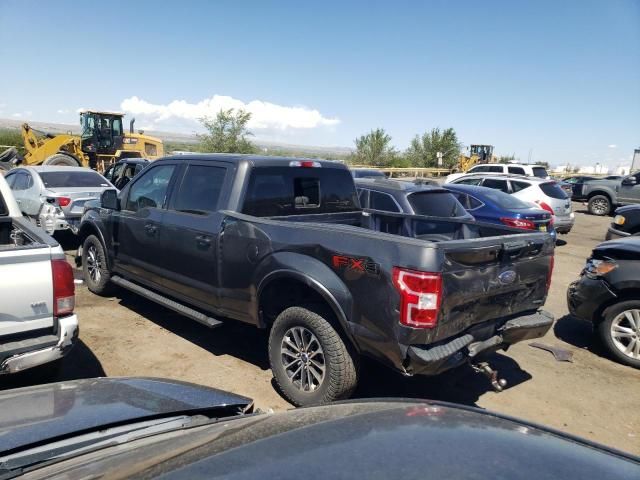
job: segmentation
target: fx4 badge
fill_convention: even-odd
[[[374,276],[378,276],[380,271],[379,265],[372,261],[366,258],[358,258],[342,255],[332,255],[332,266],[337,270],[343,270],[363,273]]]

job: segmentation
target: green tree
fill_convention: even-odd
[[[355,163],[374,166],[387,166],[393,162],[395,157],[396,153],[391,144],[391,137],[386,133],[384,129],[378,128],[365,135],[361,136],[355,140],[356,150],[353,159]]]
[[[430,132],[426,132],[421,136],[417,135],[415,136],[406,152],[407,157],[413,166],[420,167],[438,167],[437,152],[442,152],[443,157],[442,164],[443,168],[452,168],[458,164],[461,147],[454,129],[448,128],[442,131],[438,128],[434,128]]]
[[[231,153],[255,153],[257,150],[253,143],[246,137],[254,135],[248,130],[247,125],[251,117],[251,113],[241,110],[227,109],[229,110],[220,110],[214,119],[207,117],[200,119],[201,123],[206,129],[208,133],[197,136],[200,140],[200,150],[204,152]]]
[[[503,155],[498,157],[498,163],[506,164],[508,163],[512,163],[516,161],[515,154],[510,154],[512,155]]]

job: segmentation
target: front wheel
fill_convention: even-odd
[[[269,338],[269,360],[274,377],[281,392],[293,405],[300,406],[328,403],[334,400],[348,398],[356,387],[358,373],[355,359],[338,333],[328,321],[320,315],[303,307],[290,307],[282,312],[274,322]]]
[[[89,235],[85,240],[83,244],[82,257],[82,264],[84,280],[89,290],[94,293],[100,295],[109,295],[113,289],[113,285],[110,282],[111,273],[108,268],[105,250],[100,240],[94,235]]]
[[[588,206],[589,213],[599,216],[605,216],[609,214],[611,210],[611,203],[608,197],[604,195],[596,195],[589,199]]]
[[[598,327],[599,334],[606,348],[615,359],[622,363],[636,368],[640,368],[640,300],[631,300],[618,303],[606,309],[603,314],[605,320]]]
[[[77,160],[69,155],[63,154],[55,154],[48,157],[43,163],[43,165],[52,166],[68,166],[79,167],[80,165]]]

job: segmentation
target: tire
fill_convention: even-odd
[[[323,316],[301,307],[290,307],[283,311],[274,322],[269,337],[269,357],[271,369],[278,387],[283,396],[296,406],[304,406],[328,403],[335,400],[348,398],[353,392],[357,384],[358,373],[356,360],[339,334]],[[298,362],[286,369],[285,362]],[[300,351],[306,357],[297,357],[296,353]],[[319,365],[324,367],[323,373]],[[302,344],[302,349],[296,348]]]
[[[640,369],[640,300],[630,300],[618,303],[606,309],[603,313],[604,320],[598,326],[598,332],[600,337],[609,353],[619,362]],[[624,350],[628,350],[627,354]]]
[[[56,166],[70,166],[79,167],[80,165],[76,160],[76,159],[68,155],[64,154],[55,154],[48,157],[43,163],[43,165]]]
[[[600,216],[604,216],[608,215],[611,211],[611,201],[607,196],[603,195],[595,195],[589,199],[588,204],[588,210],[590,214]]]
[[[90,235],[83,241],[82,260],[82,265],[84,281],[90,291],[98,295],[107,296],[114,290],[114,285],[110,283],[111,273],[108,268],[105,250],[100,240],[94,235]]]

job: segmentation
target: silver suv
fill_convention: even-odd
[[[575,220],[570,198],[556,181],[533,177],[514,175],[478,174],[474,175],[466,175],[449,183],[476,185],[492,188],[511,194],[519,199],[533,204],[552,213],[555,230],[561,234],[567,234],[572,228]]]

